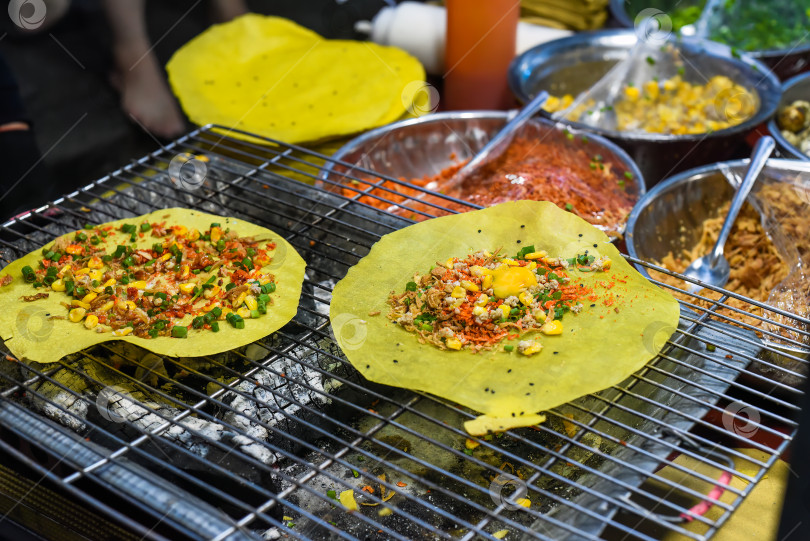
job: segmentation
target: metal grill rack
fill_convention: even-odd
[[[373,384],[363,379],[342,356],[331,335],[327,313],[332,287],[380,236],[411,222],[357,201],[361,195],[386,200],[390,192],[372,189],[384,180],[370,172],[346,167],[344,178],[324,182],[325,191],[298,180],[314,182],[329,159],[299,148],[268,141],[232,139],[223,128],[208,126],[90,185],[0,226],[0,254],[3,266],[57,236],[84,226],[178,205],[243,218],[281,232],[307,260],[308,270],[297,318],[276,333],[247,347],[204,358],[164,358],[135,347],[106,342],[50,365],[26,365],[7,355],[0,365],[0,445],[49,483],[147,538],[160,539],[496,539],[506,531],[506,539],[655,539],[672,530],[692,539],[709,539],[726,520],[791,442],[807,361],[802,353],[761,340],[754,327],[736,321],[742,311],[728,306],[729,291],[708,307],[683,301],[681,323],[658,357],[623,383],[552,410],[545,424],[467,442],[462,425],[474,412],[425,394]],[[30,304],[17,319],[18,331],[48,340],[47,319]],[[672,464],[684,479],[675,483],[659,470],[678,454],[714,468],[711,474]],[[724,488],[724,499],[707,498],[721,512],[710,516],[691,506],[708,497],[686,479]],[[360,507],[350,514],[335,498],[352,488]],[[434,202],[412,209],[415,216],[441,210]],[[684,529],[684,517],[701,525],[698,534]],[[749,483],[742,489],[729,485],[730,474]],[[184,165],[184,152],[205,157]],[[736,449],[745,446],[761,452],[751,457]],[[531,500],[529,508],[515,504],[521,496]]]

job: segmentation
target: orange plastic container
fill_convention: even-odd
[[[457,110],[508,109],[514,107],[515,101],[507,85],[507,70],[516,50],[516,32],[519,16],[519,0],[447,0],[447,27],[445,57],[444,91],[441,105],[444,110]]]

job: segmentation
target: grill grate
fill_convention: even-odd
[[[784,450],[795,433],[799,382],[806,372],[805,355],[761,341],[750,326],[735,320],[740,311],[728,306],[729,291],[708,308],[683,301],[681,324],[658,357],[621,384],[550,411],[547,424],[480,439],[471,451],[461,426],[473,413],[430,395],[371,384],[352,369],[332,340],[327,310],[332,287],[381,235],[412,223],[409,219],[381,211],[357,200],[364,195],[394,206],[390,192],[371,171],[344,167],[345,179],[323,181],[326,191],[295,180],[316,181],[328,159],[295,146],[237,141],[211,125],[49,205],[5,223],[0,230],[2,266],[60,234],[84,226],[178,205],[246,219],[278,231],[297,248],[309,264],[297,318],[274,335],[228,353],[201,358],[162,358],[130,345],[104,343],[47,366],[26,366],[7,356],[0,364],[0,446],[70,494],[149,538],[261,539],[282,536],[299,539],[478,539],[506,529],[509,537],[599,539],[612,533],[632,539],[655,539],[668,530],[693,539],[708,539],[723,524]],[[717,469],[711,475],[672,465],[685,479],[723,486],[730,497],[710,500],[721,513],[708,517],[690,510],[693,502],[706,499],[705,493],[660,475],[659,469],[679,453]],[[32,303],[17,329],[48,340],[48,324]],[[445,209],[432,200],[418,205],[398,204],[412,218]],[[333,497],[353,488],[360,511],[348,514]],[[698,534],[684,528],[682,513],[701,525]],[[731,487],[727,473],[750,483],[743,489]],[[655,480],[669,497],[661,498],[644,480]],[[174,171],[189,159],[184,153],[206,156],[204,161],[195,160]],[[522,495],[532,500],[529,509],[514,503]],[[736,448],[751,447],[762,453],[751,457]]]

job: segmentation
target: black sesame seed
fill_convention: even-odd
[[[519,244],[521,243],[521,240],[518,240],[516,241],[518,245]]]
[[[554,351],[553,354],[555,354],[555,355],[559,353],[558,351]]]
[[[508,369],[508,371],[506,372],[511,373],[512,371],[512,369]]]
[[[371,367],[370,366],[368,363],[366,366],[367,369]]]
[[[525,225],[523,224],[519,227],[524,228],[525,228]]]
[[[398,363],[398,360],[395,359],[394,358],[393,363]]]
[[[594,249],[595,248],[598,248],[598,245],[597,244],[593,244]]]
[[[515,413],[514,412],[510,414],[512,415],[510,416],[515,417]]]
[[[522,411],[519,415],[522,416],[526,413]]]
[[[526,396],[530,396],[530,394],[532,393],[528,392],[527,391]]]
[[[478,233],[481,233],[483,231],[480,229],[479,228]]]
[[[488,386],[486,389],[485,387],[485,392],[488,392],[489,390]]]
[[[595,304],[591,304],[590,307],[594,307],[597,305]]]
[[[495,394],[495,390],[491,390],[491,392],[490,390],[491,394]]]
[[[581,237],[584,235],[582,234],[577,235],[580,237]]]
[[[529,383],[530,386],[534,386],[534,383],[532,382]]]

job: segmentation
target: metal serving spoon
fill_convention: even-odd
[[[774,138],[764,135],[757,143],[752,153],[747,171],[735,194],[717,240],[711,252],[691,263],[684,273],[688,277],[699,281],[704,284],[689,284],[688,293],[697,293],[706,285],[721,287],[728,282],[730,274],[730,266],[724,255],[724,246],[739,212],[759,175],[764,167],[775,146]]]
[[[484,164],[500,155],[511,141],[515,133],[539,111],[549,96],[546,91],[541,91],[521,109],[517,113],[514,117],[481,148],[462,168],[457,171],[453,177],[446,185],[442,186],[447,194],[462,186],[469,177]],[[439,186],[434,180],[425,187],[430,190],[434,190]]]

